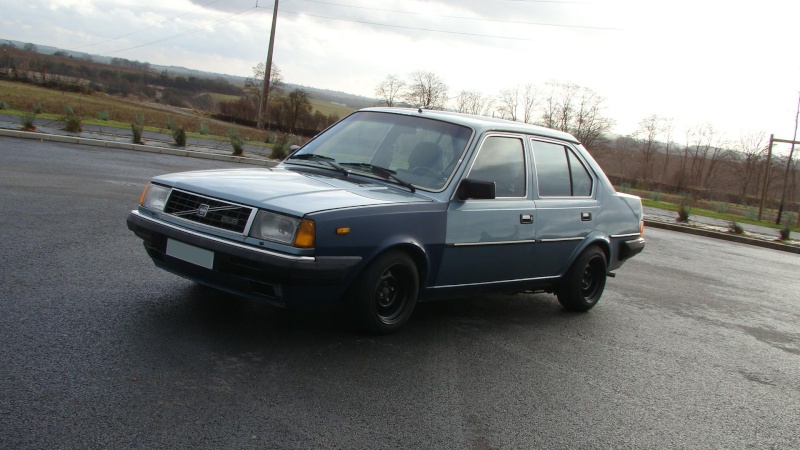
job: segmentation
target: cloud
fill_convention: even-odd
[[[390,73],[403,77],[416,70],[432,70],[450,85],[452,97],[462,90],[475,90],[491,96],[510,86],[554,80],[573,82],[591,89],[607,98],[608,113],[617,121],[619,134],[631,133],[640,119],[651,114],[669,115],[690,125],[708,121],[734,134],[743,128],[785,135],[792,133],[797,91],[800,87],[800,64],[791,59],[796,39],[793,22],[800,13],[800,3],[765,0],[756,5],[714,0],[591,0],[546,2],[503,0],[389,0],[378,2],[363,0],[281,0],[274,57],[289,82],[371,96],[377,84]],[[266,0],[94,0],[30,0],[6,4],[0,22],[6,38],[142,61],[248,76],[253,66],[266,57],[273,2]]]

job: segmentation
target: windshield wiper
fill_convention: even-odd
[[[345,177],[349,175],[349,172],[345,168],[340,165],[336,163],[335,159],[330,157],[314,154],[307,153],[307,154],[292,155],[289,159],[296,159],[301,160],[321,162],[325,163],[329,165],[334,169],[339,172]]]
[[[344,165],[367,169],[370,172],[382,178],[392,180],[401,185],[409,189],[412,193],[415,192],[414,186],[410,183],[400,178],[395,175],[396,172],[390,169],[385,168],[367,163],[341,163]]]

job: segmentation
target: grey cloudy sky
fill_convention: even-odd
[[[687,128],[709,122],[731,141],[748,132],[776,133],[776,137],[791,138],[800,84],[800,61],[798,57],[800,2],[787,0],[733,1],[707,0],[579,0],[573,1],[495,0],[281,0],[274,59],[289,82],[373,97],[374,87],[390,73],[404,78],[414,70],[435,71],[449,85],[451,97],[463,90],[476,90],[493,96],[502,89],[529,83],[541,85],[549,81],[569,82],[590,88],[606,98],[607,114],[616,120],[615,133],[632,134],[640,120],[652,114],[675,118],[676,138]],[[154,63],[179,65],[202,70],[247,76],[255,64],[265,59],[273,4],[272,0],[3,0],[0,30],[4,38]]]

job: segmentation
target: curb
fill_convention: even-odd
[[[0,129],[0,136],[56,142],[77,144],[137,151],[178,156],[190,157],[269,167],[276,166],[277,162],[246,157],[239,157],[185,149],[156,147],[152,146],[70,136],[66,136],[4,129]],[[645,219],[645,226],[655,228],[663,229],[719,239],[793,253],[800,254],[800,246],[795,246],[784,244],[778,241],[769,241],[683,225]]]
[[[649,227],[681,232],[700,236],[707,237],[735,242],[792,253],[800,254],[800,246],[795,246],[782,243],[779,241],[771,241],[733,234],[683,225],[645,219],[645,226]]]
[[[0,136],[28,139],[53,142],[77,144],[137,151],[177,156],[181,156],[238,163],[269,167],[277,165],[277,162],[241,156],[243,157],[177,148],[168,148],[137,144],[78,137],[76,136],[66,136],[4,129],[0,129]]]

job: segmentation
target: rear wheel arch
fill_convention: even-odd
[[[573,311],[587,311],[595,306],[602,296],[606,282],[608,267],[608,255],[602,245],[595,245],[594,243],[584,248],[571,265],[559,282],[555,290],[559,303],[566,309]]]

